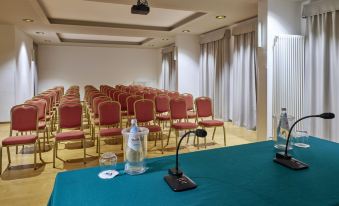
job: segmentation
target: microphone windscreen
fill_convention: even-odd
[[[331,119],[335,118],[335,114],[333,113],[324,113],[320,115],[321,118],[326,119]]]
[[[206,137],[207,135],[207,131],[203,129],[198,129],[195,131],[196,135],[196,136],[201,137]]]

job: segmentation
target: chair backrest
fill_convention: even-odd
[[[155,117],[155,113],[154,102],[151,100],[145,99],[141,99],[143,100],[139,100],[134,103],[135,117],[136,118],[138,122],[143,123],[154,121]]]
[[[197,117],[213,117],[212,100],[208,97],[200,97],[196,98],[195,102],[197,113]]]
[[[47,110],[47,101],[44,99],[31,99],[33,100],[29,100],[24,103],[37,106],[38,110],[38,119],[41,120],[45,119]]]
[[[130,116],[134,116],[135,112],[134,111],[134,103],[138,100],[144,99],[142,98],[144,97],[137,95],[131,95],[133,96],[129,96],[127,99],[127,115]]]
[[[155,109],[157,113],[162,113],[171,111],[170,110],[170,98],[166,95],[159,95],[155,97]]]
[[[170,115],[172,120],[188,119],[187,118],[187,114],[186,103],[184,99],[182,98],[177,98],[175,99],[171,99],[170,102]]]
[[[59,129],[68,128],[78,128],[82,129],[82,108],[81,104],[76,103],[74,104],[61,104],[59,107]]]
[[[187,110],[190,111],[194,109],[194,104],[193,95],[192,95],[188,93],[185,93],[180,96],[183,97],[185,99]]]
[[[20,104],[22,105],[17,105],[11,108],[11,132],[12,134],[12,130],[23,132],[30,131],[37,131],[38,127],[38,107],[34,105],[26,104]]]
[[[169,91],[167,95],[171,98],[169,99],[174,99],[179,97],[181,95],[177,92],[173,91],[170,92]]]
[[[117,92],[114,92],[113,97],[113,101],[119,101],[118,97],[120,97],[118,96],[124,92],[119,91],[115,91]]]
[[[121,93],[118,97],[118,102],[119,102],[121,106],[121,110],[123,111],[127,111],[127,98],[132,95],[128,94],[130,93]]]
[[[156,93],[152,92],[147,92],[149,93],[144,93],[144,97],[143,95],[144,99],[148,99],[154,101],[156,96]]]
[[[40,95],[35,97],[34,96],[33,100],[40,99],[44,99],[46,102],[47,103],[46,108],[46,113],[49,114],[51,113],[52,109],[52,107],[51,96],[47,95]]]
[[[105,101],[100,103],[98,109],[99,119],[99,123],[101,126],[105,126],[119,124],[121,123],[121,106],[119,102],[115,101]]]
[[[98,96],[100,97],[95,97],[93,101],[93,113],[95,117],[98,117],[98,108],[100,103],[105,101],[109,101],[110,100],[109,97],[105,96]]]

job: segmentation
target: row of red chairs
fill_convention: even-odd
[[[43,144],[45,152],[46,138],[49,145],[49,133],[53,131],[54,127],[54,123],[57,118],[56,115],[56,109],[59,103],[60,103],[60,99],[63,93],[63,87],[55,87],[39,94],[31,99],[32,100],[27,100],[24,104],[16,105],[11,108],[10,114],[11,118],[10,127],[10,132],[9,137],[3,139],[2,144],[0,148],[0,175],[2,171],[2,147],[6,147],[8,156],[8,164],[7,168],[10,168],[11,160],[10,151],[9,147],[16,146],[16,153],[18,153],[18,146],[30,145],[34,145],[34,169],[36,169],[36,157],[37,145],[39,148],[39,156],[41,161],[43,162],[41,155],[41,148],[39,134],[41,131],[43,134]]]

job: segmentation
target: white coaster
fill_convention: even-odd
[[[118,171],[114,170],[107,170],[103,171],[98,174],[99,178],[104,179],[111,179],[118,175],[119,173]]]

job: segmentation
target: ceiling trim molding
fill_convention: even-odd
[[[129,29],[142,30],[163,31],[171,31],[192,21],[206,14],[206,13],[201,12],[197,12],[185,18],[180,21],[169,27],[150,26],[142,25],[125,24],[113,23],[102,22],[88,21],[78,20],[66,19],[48,18],[50,24],[69,25],[83,26],[92,27],[105,27],[112,28]]]
[[[139,46],[143,45],[148,42],[152,40],[154,39],[152,38],[148,38],[144,40],[139,42],[122,41],[118,41],[100,40],[95,40],[81,39],[65,38],[61,37],[61,34],[59,33],[57,33],[58,39],[59,37],[60,42],[65,43],[81,43],[98,44],[106,44],[123,45],[130,45]]]

